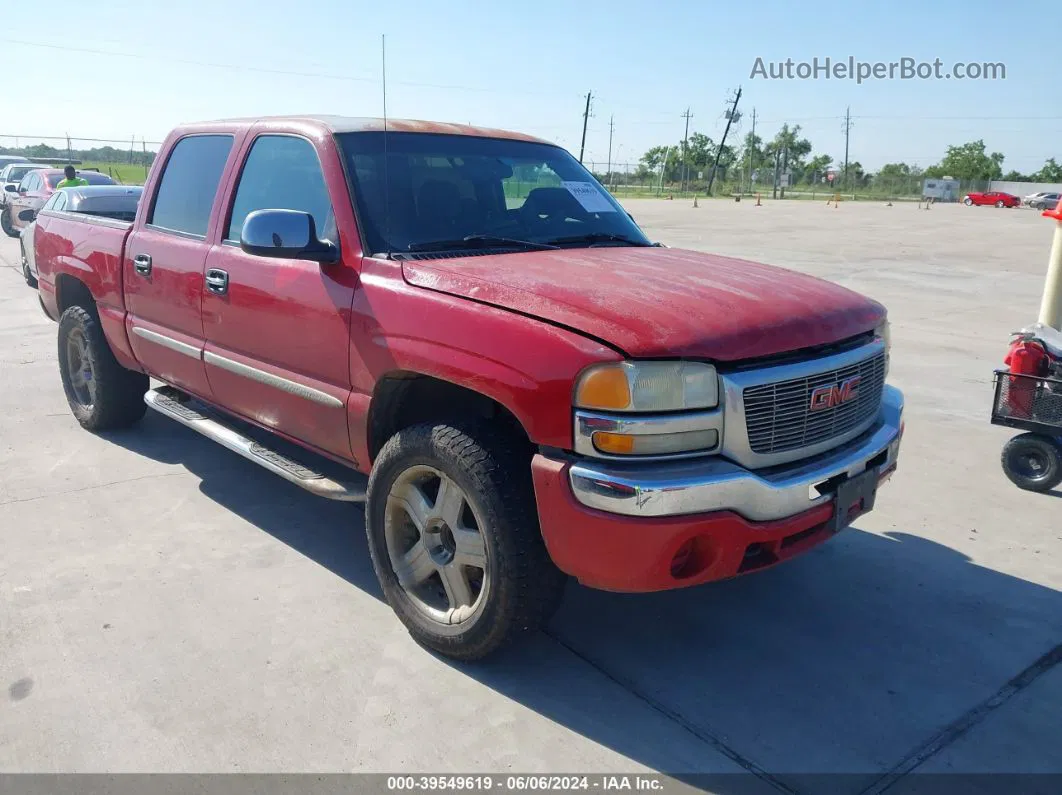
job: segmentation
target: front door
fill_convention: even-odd
[[[334,456],[351,460],[346,404],[350,393],[349,363],[350,311],[357,282],[357,271],[344,261],[326,265],[306,260],[277,259],[246,254],[238,245],[245,216],[258,209],[294,209],[312,214],[320,237],[337,242],[334,214],[316,150],[308,140],[292,135],[262,134],[253,141],[234,191],[230,218],[206,260],[208,284],[203,303],[206,369],[215,400],[226,408]]]
[[[43,195],[46,185],[43,178],[38,172],[30,172],[20,184],[19,193],[12,196],[11,201],[12,206],[10,220],[13,227],[17,230],[23,230],[31,222],[18,218],[21,212],[28,209],[38,210],[48,198]]]
[[[221,179],[233,147],[232,135],[187,135],[171,149],[155,195],[154,204],[144,224],[137,227],[128,239],[123,269],[130,343],[139,359],[155,377],[207,399],[211,394],[202,358],[203,346],[202,301],[204,289],[204,267],[209,247],[206,240],[211,229],[212,209]]]

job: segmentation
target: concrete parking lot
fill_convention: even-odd
[[[55,362],[55,325],[45,318],[17,269],[17,241],[0,240],[0,726],[0,771],[170,772],[317,771],[754,773],[740,786],[806,792],[882,790],[913,772],[1062,772],[1062,531],[1060,494],[1033,495],[1014,488],[1000,472],[999,450],[1010,433],[988,424],[992,369],[1000,365],[1010,331],[1035,320],[1053,223],[1030,211],[905,205],[741,201],[631,201],[627,207],[655,240],[783,265],[848,285],[888,305],[893,325],[892,382],[907,392],[907,427],[898,474],[880,494],[876,511],[810,554],[764,573],[699,588],[644,596],[607,594],[573,586],[549,630],[485,663],[457,666],[416,647],[382,599],[368,559],[360,510],[311,496],[162,417],[149,415],[136,430],[96,436],[80,430],[67,409]]]

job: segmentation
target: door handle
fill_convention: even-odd
[[[152,268],[152,259],[150,255],[144,254],[138,254],[133,258],[134,268],[137,273],[144,275],[150,275]]]
[[[207,270],[205,278],[207,289],[216,294],[222,295],[227,293],[229,277],[226,271],[212,268]]]

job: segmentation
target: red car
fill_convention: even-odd
[[[902,430],[903,395],[885,383],[890,341],[885,307],[841,286],[744,260],[654,245],[588,171],[560,147],[519,134],[447,124],[331,117],[294,117],[181,126],[166,139],[132,223],[47,208],[37,218],[33,241],[42,308],[58,324],[59,373],[72,413],[90,431],[133,425],[149,407],[316,495],[365,503],[367,542],[384,596],[418,641],[454,658],[479,658],[519,631],[542,624],[558,605],[566,574],[590,586],[619,592],[672,589],[762,570],[823,542],[874,507],[877,488],[895,469]]]
[[[64,169],[41,168],[26,173],[20,183],[11,191],[2,213],[2,227],[4,232],[12,237],[16,237],[33,221],[20,218],[19,214],[26,210],[39,211],[55,191],[57,185],[64,177]],[[113,179],[96,171],[77,171],[77,176],[84,179],[91,185],[111,185],[116,184]]]
[[[965,196],[963,201],[967,206],[976,205],[993,205],[998,208],[1009,207],[1021,207],[1021,198],[1008,193],[996,191],[990,191],[981,193],[970,193]]]

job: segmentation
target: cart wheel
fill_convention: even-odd
[[[1042,492],[1050,490],[1062,482],[1062,451],[1052,438],[1033,433],[1025,433],[1013,438],[1004,446],[1001,457],[1002,468],[1007,477],[1020,488],[1031,491]]]

